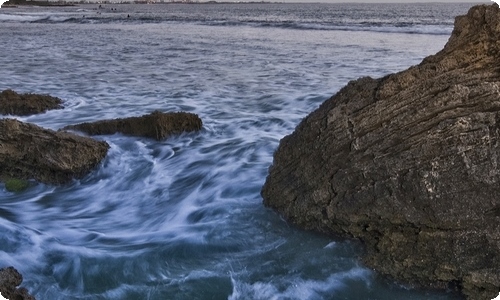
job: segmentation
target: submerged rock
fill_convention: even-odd
[[[379,79],[363,78],[351,82],[302,121],[293,133],[281,141],[262,192],[265,205],[275,209],[290,221],[304,228],[362,239],[366,246],[365,263],[384,274],[408,283],[436,287],[457,286],[468,299],[491,299],[499,294],[500,285],[500,8],[495,4],[490,6],[482,5],[471,8],[467,15],[456,18],[454,31],[444,49],[405,71]]]
[[[179,134],[183,132],[197,131],[202,128],[202,121],[196,114],[183,112],[169,113],[163,113],[159,111],[154,111],[153,113],[138,117],[121,118],[110,120],[105,120],[89,123],[84,123],[63,127],[67,130],[76,130],[84,132],[91,135],[98,135],[120,133],[129,135],[153,138],[157,140],[162,140],[174,134]]]
[[[11,90],[5,90],[0,93],[0,114],[7,115],[16,115],[23,116],[42,113],[52,109],[59,109],[63,108],[61,99],[47,95],[31,94],[28,93],[24,94],[19,94]]]
[[[9,178],[22,179],[35,179],[41,182],[51,184],[59,184],[67,182],[74,178],[82,177],[95,167],[106,156],[109,146],[106,142],[98,141],[66,132],[57,132],[39,127],[35,125],[21,122],[14,119],[0,119],[0,179],[4,180]]]
[[[7,299],[26,300],[35,300],[35,297],[29,294],[29,292],[24,288],[17,288],[22,283],[23,279],[22,275],[13,267],[9,267],[5,268],[0,268],[0,292],[3,297]]]

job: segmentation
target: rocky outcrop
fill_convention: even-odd
[[[18,286],[22,283],[23,279],[22,275],[13,267],[9,267],[5,268],[0,268],[0,292],[3,297],[7,299],[18,300],[35,300],[35,297],[29,294],[29,293],[26,289],[21,287],[19,289]]]
[[[274,156],[274,161],[262,191],[264,203],[303,228],[358,238],[366,245],[365,263],[382,273],[405,282],[437,287],[457,286],[468,299],[493,299],[500,290],[500,8],[495,4],[475,6],[464,16],[457,17],[452,35],[443,50],[405,71],[379,79],[363,78],[351,82],[302,121],[293,134],[283,138]]]
[[[21,122],[14,119],[0,119],[0,179],[12,178],[25,179],[34,179],[41,182],[51,184],[61,184],[83,176],[91,170],[106,156],[109,146],[106,142],[98,141],[66,132],[57,132],[39,127],[35,125]]]
[[[174,134],[179,134],[184,132],[196,131],[202,129],[202,120],[195,114],[183,112],[171,113],[163,113],[159,111],[154,111],[153,113],[138,117],[122,118],[110,120],[104,120],[91,123],[84,123],[63,127],[67,130],[76,130],[84,132],[91,135],[98,135],[120,133],[135,136],[140,136],[162,140]]]
[[[61,99],[47,95],[31,94],[28,93],[24,94],[19,94],[11,90],[5,90],[0,93],[0,114],[7,115],[14,115],[23,116],[42,113],[52,109],[59,109],[63,108]]]

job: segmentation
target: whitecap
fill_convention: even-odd
[[[42,20],[47,18],[47,16],[33,15],[23,15],[5,14],[0,14],[0,22],[32,22]]]
[[[259,281],[252,283],[243,282],[231,277],[233,287],[233,291],[227,300],[252,299],[258,300],[277,299],[288,299],[305,300],[322,299],[324,294],[332,294],[347,287],[346,281],[355,280],[365,282],[368,286],[371,273],[368,269],[356,267],[350,270],[333,274],[324,280],[319,280],[305,279],[298,277],[287,279],[286,288],[283,290],[281,283],[272,281],[266,282]]]

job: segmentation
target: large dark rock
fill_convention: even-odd
[[[47,95],[32,94],[28,93],[24,94],[19,94],[11,90],[5,90],[0,93],[0,114],[7,115],[17,115],[22,116],[42,113],[52,109],[59,109],[63,108],[61,99]]]
[[[454,31],[444,49],[408,70],[379,79],[363,78],[351,82],[302,121],[293,133],[281,141],[262,192],[265,205],[275,209],[289,220],[303,228],[358,238],[366,244],[365,263],[382,273],[403,281],[425,286],[444,287],[450,284],[456,286],[470,299],[493,299],[500,292],[500,8],[495,4],[490,6],[482,5],[471,8],[467,15],[456,18]]]
[[[179,134],[183,132],[196,131],[202,129],[202,120],[195,114],[183,112],[171,113],[163,113],[159,111],[154,111],[153,113],[138,117],[121,118],[110,120],[105,120],[89,123],[84,123],[63,127],[67,130],[76,130],[84,132],[91,135],[98,135],[120,133],[129,135],[153,138],[157,140],[162,140],[174,134]]]
[[[67,182],[74,178],[82,177],[95,167],[106,156],[109,145],[104,142],[66,132],[57,132],[39,127],[35,125],[18,121],[14,119],[0,119],[0,179],[16,178],[21,179],[35,179],[41,182],[51,184],[59,184]]]
[[[0,268],[0,292],[3,297],[7,299],[16,300],[34,300],[36,298],[29,294],[29,293],[26,289],[21,287],[19,289],[18,286],[22,283],[23,279],[22,275],[13,267],[9,267],[5,268]]]

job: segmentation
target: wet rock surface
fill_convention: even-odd
[[[25,93],[27,94],[19,94],[11,90],[5,90],[0,93],[0,114],[7,115],[14,115],[23,116],[36,114],[45,112],[52,109],[59,109],[63,108],[61,99],[47,95],[33,94]]]
[[[202,128],[202,121],[196,114],[183,112],[169,113],[165,113],[158,111],[154,111],[153,113],[138,117],[121,118],[110,120],[105,120],[89,123],[83,123],[64,127],[65,130],[75,130],[84,132],[90,135],[101,135],[119,133],[135,136],[139,136],[151,138],[158,140],[162,140],[174,134],[179,134],[183,132],[197,131]]]
[[[65,183],[73,179],[82,177],[96,167],[106,155],[109,146],[106,142],[98,141],[66,132],[57,132],[39,127],[33,124],[26,123],[13,119],[0,119],[0,179],[14,178],[19,179],[32,179],[49,184],[60,184]]]
[[[35,300],[35,298],[31,295],[29,293],[26,289],[22,287],[17,287],[22,283],[23,279],[22,275],[13,267],[9,267],[5,268],[0,268],[0,292],[3,297],[7,299],[14,300]]]
[[[407,70],[378,79],[365,77],[351,82],[302,121],[293,133],[281,141],[262,192],[265,205],[273,208],[290,221],[306,229],[361,239],[366,246],[365,264],[384,274],[406,283],[442,288],[455,285],[468,299],[493,299],[500,291],[500,20],[500,8],[495,4],[475,6],[465,15],[456,18],[454,31],[443,50]]]

